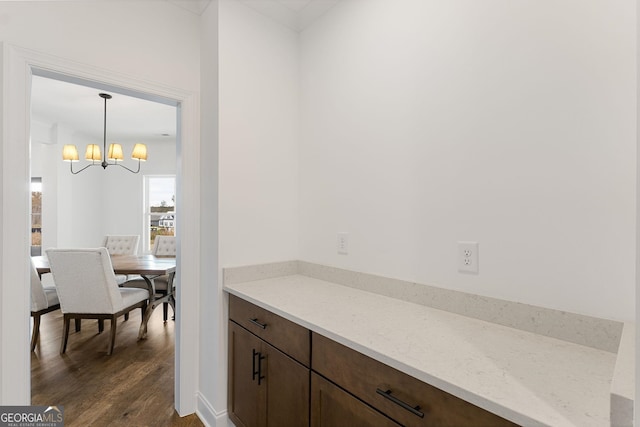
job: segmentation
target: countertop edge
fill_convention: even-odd
[[[635,392],[635,325],[632,323],[625,323],[622,334],[619,347],[611,385],[610,409],[612,426],[629,426],[633,425],[633,419]]]
[[[284,318],[351,348],[378,361],[462,399],[479,407],[518,424],[534,427],[541,426],[551,426],[529,417],[506,406],[500,404],[422,371],[413,368],[361,344],[327,330],[304,319],[298,317],[235,289],[230,285],[224,285],[223,290],[228,293],[242,298],[260,307],[268,310]]]

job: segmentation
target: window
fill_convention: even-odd
[[[146,231],[145,241],[148,245],[144,251],[150,251],[153,247],[156,235],[175,235],[175,175],[164,176],[145,176],[145,233]]]
[[[143,249],[147,252],[152,250],[156,235],[164,235],[175,236],[175,220],[176,216],[175,205],[175,175],[167,175],[157,176],[145,176],[144,182],[145,188],[145,224],[144,228],[145,232],[144,240],[147,246]]]
[[[41,255],[42,231],[42,181],[40,177],[32,177],[31,180],[31,256],[37,256]]]

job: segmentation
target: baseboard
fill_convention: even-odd
[[[227,410],[217,411],[215,409],[206,398],[199,393],[198,392],[196,397],[197,401],[197,405],[196,414],[206,427],[226,427],[234,425],[229,420]]]

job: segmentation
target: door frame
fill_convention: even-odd
[[[177,280],[180,285],[177,289],[175,368],[175,408],[181,416],[195,412],[198,374],[198,309],[198,303],[200,234],[198,228],[200,221],[200,159],[199,93],[159,84],[15,46],[7,43],[1,43],[2,103],[0,126],[2,134],[0,157],[2,172],[0,176],[0,195],[2,209],[0,213],[0,233],[2,240],[0,253],[0,405],[27,405],[31,404],[29,325],[30,294],[29,290],[29,213],[28,184],[30,176],[30,112],[31,78],[33,74],[42,75],[64,76],[72,80],[80,80],[118,89],[121,93],[142,94],[150,100],[172,100],[177,107],[179,120],[177,136],[176,204],[184,215],[177,219],[180,235],[177,251]]]

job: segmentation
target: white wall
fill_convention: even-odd
[[[523,1],[346,0],[301,34],[300,257],[305,260],[499,298],[602,317],[630,320],[634,318],[635,100],[635,12],[633,2]],[[456,272],[457,241],[479,241],[480,273],[475,276]],[[336,232],[349,232],[349,255],[336,254]]]
[[[297,33],[283,27],[237,1],[220,0],[217,10],[210,6],[203,17],[204,27],[210,31],[203,33],[203,74],[213,79],[218,71],[219,98],[203,99],[203,154],[208,153],[207,159],[219,155],[219,171],[217,177],[209,165],[202,164],[202,206],[209,214],[203,217],[202,229],[211,231],[206,235],[213,236],[219,231],[219,242],[216,248],[210,240],[203,241],[203,268],[217,258],[221,267],[254,264],[298,258],[298,54]],[[199,414],[211,424],[222,418],[226,411],[226,333],[227,305],[220,278],[211,277],[201,294],[201,373]],[[217,35],[212,29],[214,21],[219,25]],[[217,217],[217,230],[212,224]],[[217,183],[218,199],[214,196]],[[211,84],[209,79],[202,89]]]
[[[222,0],[219,6],[219,71],[220,105],[219,120],[220,190],[219,195],[220,217],[220,266],[225,267],[295,259],[298,255],[298,182],[297,158],[298,128],[298,77],[297,34],[236,1]]]
[[[41,134],[36,138],[32,137],[30,166],[32,177],[41,177],[43,189],[42,210],[42,249],[53,247],[70,247],[91,246],[95,233],[101,233],[103,224],[102,201],[98,196],[102,191],[102,183],[98,174],[89,173],[79,179],[72,179],[68,163],[63,162],[61,157],[62,145],[69,143],[78,143],[74,136],[74,130],[63,124],[48,124],[32,121],[31,131],[33,135]],[[86,144],[87,140],[79,141]],[[76,164],[76,169],[80,167]]]
[[[103,214],[104,200],[99,197],[103,188],[102,177],[93,170],[86,170],[86,176],[75,176],[70,173],[68,163],[62,161],[61,156],[63,144],[73,144],[82,148],[88,143],[100,144],[98,140],[89,141],[78,138],[75,134],[75,130],[63,124],[57,124],[51,127],[55,145],[43,146],[46,150],[45,154],[41,160],[45,162],[44,170],[48,172],[42,175],[43,185],[43,220],[47,219],[43,224],[43,249],[54,247],[98,247],[104,221]],[[50,215],[55,222],[56,228],[50,230],[46,227],[51,224]],[[37,143],[32,146],[32,153],[37,145]],[[73,166],[78,168],[79,164]]]
[[[12,44],[101,68],[123,73],[138,79],[161,82],[169,86],[193,89],[199,88],[199,17],[168,2],[152,0],[136,0],[127,2],[77,1],[35,2],[2,2],[0,9],[0,40]]]

